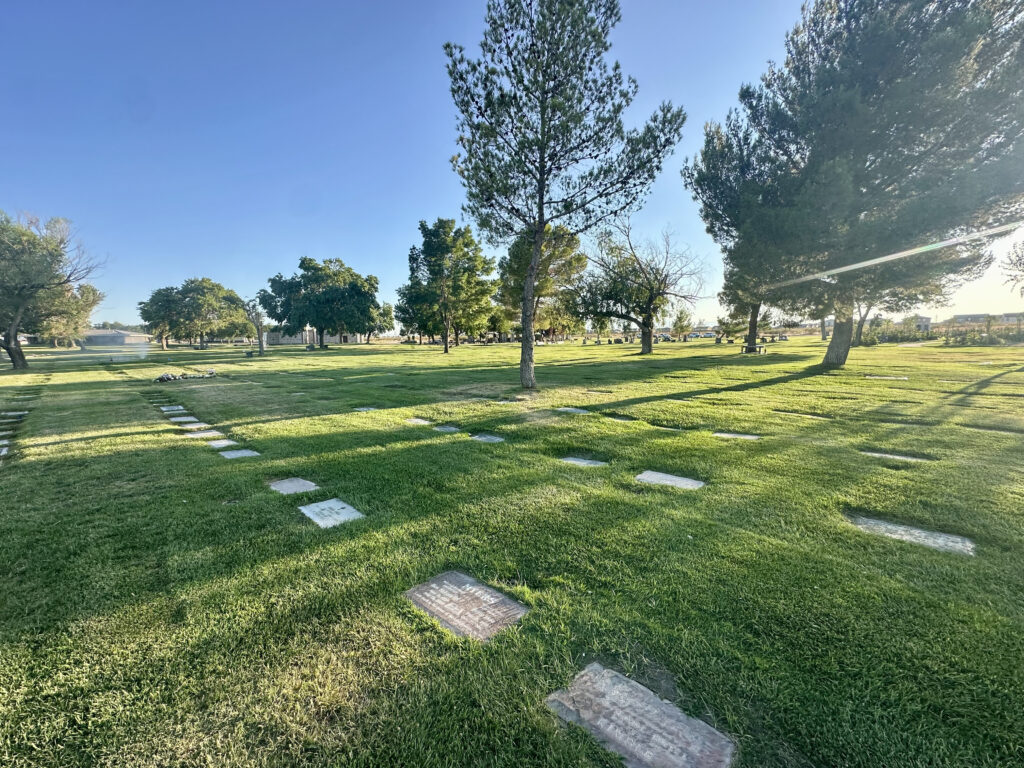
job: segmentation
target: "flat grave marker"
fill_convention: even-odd
[[[358,412],[364,412],[375,411],[377,407],[367,406],[357,407],[352,410]]]
[[[699,489],[706,484],[701,481],[689,478],[649,470],[643,472],[635,477],[636,481],[649,484],[664,485],[689,490]]]
[[[712,435],[716,437],[730,439],[759,440],[761,436],[741,433],[721,432],[713,432]]]
[[[10,449],[6,446],[2,446],[1,448],[0,446],[0,458],[1,458],[7,455]]]
[[[831,417],[790,411],[782,410],[773,410],[774,413],[785,415],[796,416],[816,420],[831,420]]]
[[[321,502],[300,506],[299,510],[321,528],[326,528],[365,517],[365,516],[349,505],[336,498],[332,498]]]
[[[435,426],[433,430],[444,433],[451,433],[458,432],[460,428],[450,425],[442,425],[438,426]]]
[[[484,443],[497,443],[504,442],[504,438],[495,435],[485,434],[480,434],[471,436],[472,440]]]
[[[288,495],[296,493],[302,493],[316,490],[320,487],[314,483],[298,477],[294,477],[272,482],[269,485],[271,489],[284,495]]]
[[[15,433],[11,430],[2,430],[4,431],[0,431],[0,437],[4,437],[13,435]]]
[[[861,454],[871,457],[910,462],[926,462],[931,460],[929,459],[882,452],[866,451],[860,451]]]
[[[186,433],[185,436],[189,438],[200,439],[217,438],[224,437],[224,433],[217,430],[203,430]]]
[[[429,425],[433,423],[429,420],[417,417],[413,417],[405,420],[407,424],[408,423],[412,425]]]
[[[195,422],[189,423],[180,423],[176,425],[181,429],[186,430],[200,430],[209,428],[213,425],[196,420]]]
[[[607,466],[607,462],[606,462],[578,457],[568,456],[570,457],[563,457],[561,461],[575,465],[588,467]]]
[[[442,626],[459,636],[472,638],[484,642],[500,631],[518,622],[529,610],[526,606],[458,571],[448,571],[408,590],[405,595],[415,605],[439,621]]]
[[[173,423],[185,424],[186,423],[194,423],[199,422],[199,419],[193,416],[181,416],[169,417],[169,421]]]
[[[846,518],[855,526],[864,531],[894,539],[926,546],[937,550],[972,556],[975,554],[975,545],[969,538],[954,535],[928,531],[914,527],[856,515],[850,515]]]
[[[30,411],[8,411],[0,413],[0,415],[12,417],[22,417],[28,414]]]
[[[909,377],[905,376],[875,375],[865,375],[865,379],[886,380],[899,380],[904,381],[909,380]]]
[[[209,442],[207,444],[210,448],[221,449],[240,444],[238,442],[230,439],[217,439]]]
[[[590,414],[591,412],[585,409],[576,407],[567,406],[563,407],[559,407],[554,410],[565,413],[584,415]]]
[[[180,405],[167,405],[165,406],[159,406],[160,410],[165,413],[177,411],[183,411],[185,410],[184,406]]]
[[[218,454],[227,459],[234,459],[259,456],[260,454],[255,451],[247,449],[242,449],[238,450],[232,450],[222,451]]]
[[[729,738],[705,722],[687,715],[672,703],[658,697],[653,691],[623,675],[593,662],[578,674],[568,688],[559,690],[547,697],[545,704],[562,720],[579,725],[597,739],[604,747],[621,756],[627,768],[726,768],[731,764],[735,746]]]

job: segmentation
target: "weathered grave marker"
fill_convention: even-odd
[[[238,442],[230,439],[216,439],[207,443],[208,447],[218,449],[225,448],[239,444]]]
[[[910,526],[855,515],[849,515],[848,519],[852,524],[864,531],[903,541],[926,546],[937,550],[973,556],[975,552],[975,545],[969,538],[954,535],[928,531]]]
[[[859,451],[864,455],[877,458],[913,462],[923,462],[930,461],[929,459],[881,452],[865,451]]]
[[[169,417],[169,421],[173,423],[185,424],[186,423],[194,423],[199,422],[199,419],[193,416],[177,416],[173,417]]]
[[[367,412],[376,410],[376,407],[367,406],[362,407],[357,407],[352,410],[359,412]]]
[[[712,432],[713,436],[721,438],[752,440],[759,440],[761,436],[740,433],[722,432]]]
[[[449,571],[408,590],[405,594],[414,604],[439,621],[443,627],[460,636],[486,641],[498,632],[519,621],[529,611],[524,605],[458,571]]]
[[[224,437],[224,433],[217,430],[203,430],[186,433],[185,437],[197,439],[203,439]]]
[[[448,425],[443,425],[439,426],[435,426],[434,429],[436,431],[446,433],[451,433],[458,432],[459,428],[454,426]]]
[[[497,443],[504,442],[504,438],[498,436],[487,434],[479,434],[471,437],[472,440],[484,443]]]
[[[221,451],[219,455],[227,459],[233,459],[259,456],[260,454],[255,451],[247,449],[243,449],[239,450],[235,450]]]
[[[159,407],[162,412],[184,411],[185,410],[184,406],[178,405],[169,405],[165,406],[161,406]]]
[[[0,415],[10,417],[22,417],[28,414],[30,411],[8,411],[0,413]]]
[[[362,514],[349,505],[336,498],[299,507],[300,511],[321,528],[326,528],[365,517]]]
[[[433,423],[429,420],[417,417],[405,419],[405,422],[414,425],[429,425]]]
[[[689,490],[702,488],[706,483],[694,479],[653,471],[645,471],[635,477],[638,482],[660,485],[665,485]]]
[[[672,703],[662,699],[649,689],[617,672],[592,662],[575,678],[568,688],[556,691],[546,699],[547,706],[561,719],[581,726],[597,739],[603,746],[622,757],[629,768],[727,768],[731,763],[735,747],[730,739],[704,721],[688,716]]]
[[[269,485],[271,489],[284,495],[307,492],[315,490],[319,488],[316,484],[298,477],[294,477],[272,482]]]
[[[567,407],[559,407],[554,410],[564,413],[578,414],[583,415],[590,414],[591,412],[587,410],[582,408],[566,406]]]
[[[865,375],[865,379],[888,380],[901,380],[905,381],[910,379],[906,376],[900,376],[878,375]]]
[[[181,429],[186,430],[200,430],[209,428],[213,425],[196,420],[195,422],[189,423],[180,423],[176,425]]]
[[[577,457],[564,457],[561,459],[563,462],[570,463],[575,465],[588,467],[607,466],[607,462]]]

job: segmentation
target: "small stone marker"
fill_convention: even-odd
[[[376,407],[367,406],[362,407],[357,407],[352,410],[359,412],[367,412],[376,410]]]
[[[405,594],[415,605],[439,621],[443,627],[460,636],[486,641],[498,632],[518,622],[529,610],[524,605],[460,572],[449,571],[410,589]]]
[[[160,406],[160,410],[163,412],[183,411],[185,410],[184,406],[178,405],[170,405],[166,406]]]
[[[591,412],[585,409],[580,408],[576,407],[570,407],[560,407],[555,409],[556,411],[565,413],[578,414],[582,415],[586,414],[590,414]]]
[[[14,434],[15,433],[11,430],[3,430],[5,431],[0,431],[0,437],[9,436]]]
[[[7,411],[9,412],[4,412],[0,415],[14,417],[22,417],[28,414],[30,411]]]
[[[2,446],[1,448],[0,446],[0,458],[1,458],[7,455],[10,449],[6,446]]]
[[[970,539],[956,535],[932,532],[910,526],[859,516],[848,516],[849,521],[854,525],[864,531],[907,542],[918,544],[939,550],[973,556],[975,552],[975,545]]]
[[[188,423],[194,423],[199,421],[199,419],[193,416],[176,416],[174,417],[169,417],[169,421],[173,423],[177,423],[181,424]]]
[[[285,495],[307,492],[315,490],[319,488],[316,484],[298,477],[294,477],[269,483],[271,489]]]
[[[774,410],[773,412],[784,415],[788,415],[795,416],[817,420],[830,420],[831,417],[817,415],[783,410]]]
[[[242,449],[240,450],[235,450],[221,451],[219,455],[227,459],[233,459],[259,456],[259,453],[248,449]]]
[[[878,375],[866,375],[865,377],[866,379],[887,380],[909,380],[908,376],[900,376]]]
[[[672,703],[662,699],[649,689],[617,672],[592,662],[575,678],[568,688],[559,690],[547,697],[545,704],[561,719],[581,726],[597,739],[604,747],[621,756],[628,768],[727,768],[731,763],[735,746],[729,738],[703,721],[688,716]]]
[[[479,434],[471,437],[472,440],[485,443],[497,443],[504,442],[504,438],[498,436],[486,434]]]
[[[9,445],[9,440],[7,439],[0,439],[0,446],[5,446]]]
[[[638,482],[660,485],[666,485],[687,490],[698,489],[704,486],[704,482],[697,480],[654,471],[645,471],[635,477]]]
[[[859,451],[864,455],[877,458],[913,462],[923,462],[930,461],[929,459],[902,455],[868,451]]]
[[[224,433],[217,430],[211,430],[204,430],[196,431],[185,434],[187,438],[203,439],[224,437]]]
[[[320,527],[325,528],[332,527],[341,523],[363,518],[362,514],[347,504],[336,498],[299,507],[300,511]]]
[[[721,438],[725,438],[749,440],[759,440],[761,436],[748,434],[725,432],[713,432],[713,436]]]
[[[564,462],[574,464],[580,466],[592,467],[601,466],[607,466],[607,462],[576,457],[565,457],[561,459]]]
[[[216,439],[207,443],[208,446],[217,449],[225,448],[239,444],[238,442],[230,439]],[[196,435],[190,435],[191,437]]]
[[[421,418],[417,417],[413,417],[405,420],[407,424],[408,423],[414,425],[430,425],[432,422],[426,419]]]
[[[451,433],[458,432],[459,428],[454,426],[448,425],[442,425],[440,426],[435,426],[433,430],[445,433]]]
[[[196,420],[195,422],[191,423],[181,423],[176,425],[181,429],[186,430],[200,430],[209,428],[211,425],[207,423]]]

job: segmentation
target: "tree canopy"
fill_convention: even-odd
[[[560,225],[573,234],[584,232],[631,208],[644,195],[680,138],[686,113],[664,102],[641,130],[625,130],[622,117],[638,91],[636,82],[606,60],[611,30],[621,17],[617,0],[493,0],[488,3],[480,59],[468,59],[460,45],[446,44],[451,91],[458,114],[459,150],[452,163],[467,192],[465,208],[492,241],[504,241],[523,234],[532,239],[532,253],[524,277],[521,308],[522,332],[520,379],[526,389],[536,386],[533,358],[534,289],[549,224]]]
[[[44,222],[31,217],[19,222],[0,212],[0,346],[8,355],[14,368],[21,369],[29,367],[19,340],[21,332],[42,333],[59,328],[80,327],[87,323],[88,314],[101,298],[101,293],[84,282],[98,267],[72,239],[70,221],[54,218]]]

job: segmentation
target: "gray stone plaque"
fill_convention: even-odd
[[[565,457],[561,459],[564,462],[587,467],[607,466],[607,462],[577,457]]]
[[[925,462],[930,460],[924,458],[880,452],[864,451],[859,451],[864,455],[872,457],[879,458],[911,462]]]
[[[429,420],[417,417],[406,419],[406,422],[413,425],[429,425],[432,423]]]
[[[240,450],[234,450],[222,451],[218,454],[227,459],[233,459],[249,457],[255,457],[260,455],[259,453],[248,449],[242,449]]]
[[[169,421],[173,423],[185,424],[186,423],[194,423],[199,421],[199,419],[193,416],[181,416],[169,417]]]
[[[477,434],[470,438],[476,441],[486,443],[497,443],[504,442],[504,438],[498,436],[486,434]]]
[[[204,422],[196,421],[193,423],[185,423],[177,424],[178,427],[184,430],[198,430],[207,429],[211,427],[211,425]]]
[[[900,380],[904,381],[909,380],[909,377],[905,376],[874,375],[866,375],[865,377],[866,379],[887,380]]]
[[[204,439],[224,437],[224,433],[217,430],[203,430],[186,433],[185,437],[196,439]]]
[[[239,444],[238,442],[230,439],[216,439],[207,443],[208,446],[217,449],[225,448]]]
[[[6,446],[10,444],[10,441],[7,439],[0,439],[0,446]]]
[[[555,409],[556,411],[564,413],[579,414],[581,415],[586,414],[590,414],[591,412],[585,409],[580,408],[576,407],[560,407]]]
[[[665,485],[688,490],[701,488],[706,484],[701,481],[693,479],[654,471],[645,471],[634,478],[639,482],[660,485]]]
[[[367,412],[376,410],[376,407],[367,406],[362,407],[357,407],[352,410],[359,412]]]
[[[759,440],[761,436],[740,433],[722,432],[714,432],[713,435],[720,438],[741,439],[748,440]]]
[[[583,727],[606,748],[622,757],[627,768],[727,768],[732,762],[735,746],[729,738],[705,722],[687,715],[672,703],[660,698],[649,689],[617,672],[592,662],[575,678],[568,688],[556,691],[546,699],[547,706],[562,719]]]
[[[178,405],[168,405],[164,406],[160,406],[160,410],[163,412],[183,411],[185,410],[184,406]]]
[[[782,410],[775,410],[772,412],[784,415],[794,416],[817,420],[830,420],[830,417],[818,415]]]
[[[932,532],[910,526],[864,517],[851,515],[847,518],[854,525],[864,531],[907,542],[914,543],[940,550],[973,556],[975,552],[975,545],[970,539],[956,535]]]
[[[0,431],[0,436],[9,436],[14,434],[14,432],[10,430],[2,430],[4,431]]]
[[[12,417],[22,417],[28,414],[30,411],[7,411],[9,412],[4,412],[0,415]]]
[[[4,446],[0,446],[0,458],[1,458],[7,455],[9,451],[9,449],[6,445]]]
[[[460,572],[448,571],[404,593],[414,604],[436,619],[447,629],[460,636],[486,641],[496,633],[517,622],[527,613],[528,609],[520,603]]]
[[[311,491],[316,490],[320,487],[314,483],[297,477],[293,477],[269,483],[270,488],[282,494],[286,495]]]
[[[459,431],[458,427],[453,426],[449,425],[434,426],[434,430],[439,432],[446,433],[453,433]]]
[[[349,505],[336,498],[299,507],[300,511],[320,527],[325,528],[332,527],[339,524],[363,518],[362,514]]]

